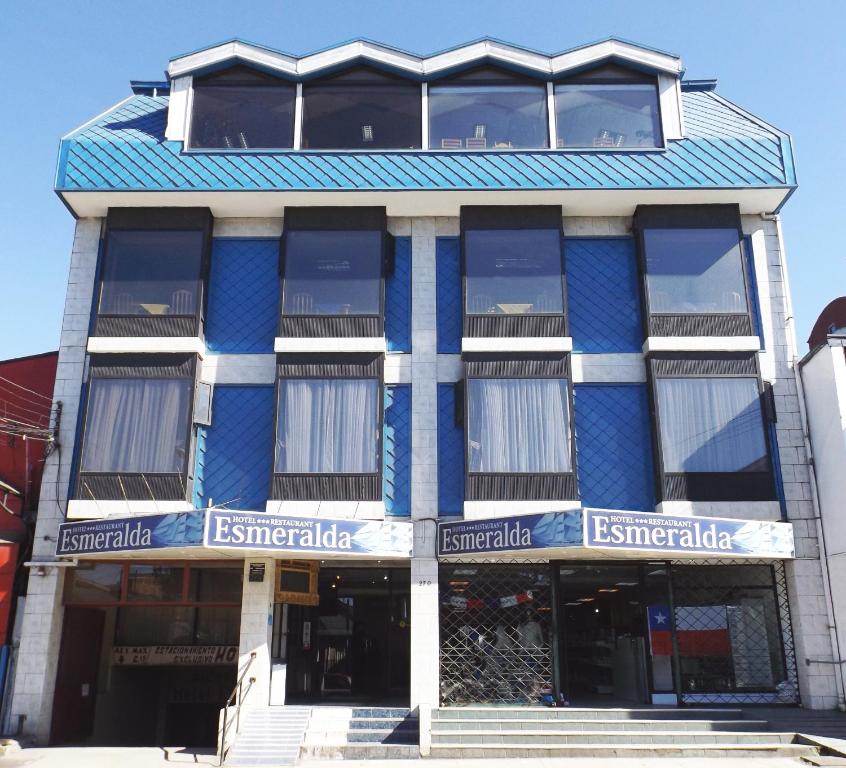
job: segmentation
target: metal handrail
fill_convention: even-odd
[[[243,693],[243,681],[251,665],[257,656],[256,652],[252,652],[233,689],[225,703],[223,711],[223,722],[221,732],[219,751],[219,761],[218,765],[222,766],[228,751],[226,744],[226,738],[228,729],[231,723],[228,723],[228,710],[234,699],[236,703],[235,722],[236,727],[235,731],[237,735],[240,731],[240,716]],[[250,686],[256,682],[256,677],[252,677],[249,680]]]

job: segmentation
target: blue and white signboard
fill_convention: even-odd
[[[384,559],[411,557],[413,540],[411,523],[401,522],[340,520],[326,518],[292,517],[261,513],[211,509],[207,511],[204,545],[209,548],[294,553],[309,555],[330,554],[354,555]]]
[[[586,557],[605,554],[617,557],[694,556],[754,557],[783,559],[795,557],[792,525],[788,523],[674,515],[584,508],[585,509],[456,522],[445,522],[438,525],[437,553],[440,558],[516,553]]]
[[[56,552],[56,556],[75,556],[201,546],[205,513],[201,511],[152,515],[60,524]]]
[[[792,524],[788,523],[764,521],[747,521],[732,519],[590,509],[586,509],[584,516],[584,543],[586,547],[605,550],[692,555],[718,555],[729,557],[793,558],[795,554]]]
[[[581,509],[572,511],[556,512],[460,522],[446,522],[438,524],[437,552],[439,557],[462,555],[514,552],[530,550],[581,547],[583,538]]]

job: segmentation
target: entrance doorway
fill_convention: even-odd
[[[275,634],[286,633],[286,701],[369,702],[407,704],[410,685],[410,571],[406,568],[321,567],[318,582],[319,604],[315,607],[287,604],[276,606]],[[274,637],[274,647],[278,647],[278,640]]]
[[[561,681],[564,695],[574,706],[624,706],[650,703],[650,691],[660,690],[673,691],[673,682],[669,655],[654,656],[651,640],[649,623],[652,613],[650,606],[667,605],[667,565],[662,563],[630,564],[586,564],[562,563],[559,570],[559,601]],[[669,612],[664,618],[669,628]]]

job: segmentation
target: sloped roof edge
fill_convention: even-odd
[[[299,57],[235,38],[170,60],[167,76],[174,78],[212,70],[230,61],[240,61],[274,72],[291,76],[307,76],[357,60],[366,60],[415,76],[424,77],[485,60],[490,60],[538,74],[556,75],[585,68],[608,59],[612,59],[635,66],[678,76],[684,71],[680,57],[617,38],[610,38],[553,54],[546,54],[491,38],[484,38],[423,57],[403,50],[365,39],[351,41]]]

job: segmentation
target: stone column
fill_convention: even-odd
[[[86,353],[86,348],[100,239],[101,218],[84,218],[77,221],[72,250],[53,398],[54,409],[59,400],[63,404],[58,443],[44,465],[32,557],[36,562],[54,559],[58,527],[65,520],[72,457],[74,452]],[[14,733],[21,723],[20,736],[44,745],[49,738],[63,615],[61,598],[65,568],[47,566],[45,575],[30,572],[8,725]]]
[[[244,561],[243,590],[241,616],[238,673],[239,676],[249,662],[252,652],[256,655],[245,678],[243,704],[249,707],[267,707],[270,701],[272,624],[274,593],[274,575],[275,561],[270,558],[251,558]],[[249,582],[250,565],[264,565],[264,579],[260,582]],[[249,678],[256,678],[254,683],[248,684]]]

